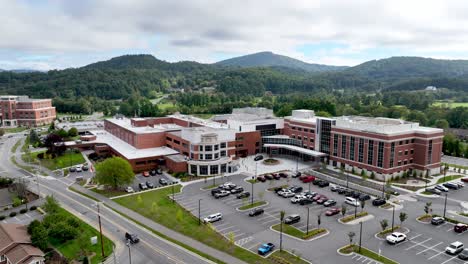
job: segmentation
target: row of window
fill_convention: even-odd
[[[210,154],[199,154],[199,160],[216,160],[220,158],[221,157],[226,157],[227,153],[225,150],[223,150],[218,153]],[[191,155],[192,160],[194,157],[193,152]]]
[[[416,142],[415,141],[415,139],[413,139],[409,140],[399,141],[399,145],[408,144],[411,142],[412,143]]]
[[[307,132],[314,133],[316,132],[312,129],[309,129],[305,128],[292,126],[292,128],[291,126],[292,130],[302,131]]]
[[[215,175],[221,173],[225,173],[227,170],[227,166],[226,164],[223,164],[219,165],[209,165],[211,166],[205,165],[190,165],[190,170],[191,174],[197,174],[197,168],[199,169],[198,174],[199,175]]]
[[[307,139],[309,138],[305,136],[303,137],[299,135],[295,136],[294,134],[291,134],[291,138],[301,140],[306,141],[304,142],[310,141],[310,143],[314,143],[314,138]]]
[[[411,149],[409,152],[408,149],[407,149],[405,150],[404,151],[404,155],[408,155],[408,153],[413,154],[414,154],[414,149]],[[399,156],[403,155],[403,151],[399,151],[398,153],[398,157]]]

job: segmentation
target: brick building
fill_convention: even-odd
[[[56,117],[55,107],[52,106],[52,99],[32,99],[27,96],[0,96],[0,112],[1,124],[2,126],[11,127],[22,126],[33,127],[45,125],[52,123]]]

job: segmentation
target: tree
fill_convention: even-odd
[[[235,240],[235,236],[234,232],[229,232],[228,235],[228,239],[230,244],[233,245],[234,245]]]
[[[55,124],[56,123],[52,122],[49,127],[48,131],[51,132],[55,130]]]
[[[406,220],[408,216],[407,215],[405,212],[400,212],[399,217],[401,225],[402,226],[404,221]]]
[[[0,128],[0,137],[4,135],[5,134],[5,130],[2,128]]]
[[[45,140],[45,147],[49,150],[46,152],[50,153],[54,153],[59,155],[63,153],[66,149],[66,147],[63,143],[62,136],[61,138],[58,134],[52,133],[48,135]]]
[[[385,231],[388,226],[388,220],[384,219],[383,218],[380,222],[380,224],[383,232],[384,231]]]
[[[29,137],[29,141],[31,145],[35,146],[41,143],[40,139],[35,129],[31,129],[30,132]]]
[[[366,170],[362,169],[361,172],[360,176],[361,174],[361,177],[365,177],[366,175]]]
[[[31,242],[34,246],[39,248],[43,250],[47,249],[48,245],[48,233],[46,229],[40,222],[34,224],[34,220],[28,227],[28,232],[31,228],[30,236],[31,234]],[[34,226],[30,228],[30,227],[31,225],[32,223]]]
[[[69,136],[67,131],[62,128],[63,129],[60,129],[56,132],[58,136],[59,135],[61,138],[65,138]]]
[[[431,210],[432,202],[426,202],[425,206],[424,207],[424,212],[427,214],[431,214],[429,213],[433,210]]]
[[[68,135],[69,137],[73,137],[78,136],[78,132],[77,128],[73,127],[68,130]]]
[[[135,176],[129,163],[125,159],[118,157],[113,157],[107,159],[100,163],[96,164],[96,179],[99,184],[108,185],[115,189],[123,186],[132,183],[135,177]]]
[[[440,119],[436,120],[436,121],[434,125],[438,128],[445,129],[449,128],[449,124],[447,120],[443,119]]]
[[[50,195],[46,197],[46,200],[43,206],[44,210],[48,213],[50,214],[57,213],[60,207],[60,206],[53,196],[50,196]]]
[[[353,243],[353,239],[355,235],[356,234],[352,231],[349,231],[351,232],[347,232],[349,233],[347,234],[349,238],[350,244],[351,246]]]
[[[347,210],[347,206],[343,203],[341,208],[341,212],[342,216],[345,216]]]

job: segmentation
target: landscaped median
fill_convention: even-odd
[[[338,252],[342,254],[347,255],[354,253],[359,254],[384,264],[397,264],[399,263],[386,257],[378,254],[378,253],[368,249],[364,247],[361,247],[361,251],[359,253],[359,246],[354,244],[352,245],[348,245],[339,249]]]
[[[309,240],[316,237],[324,235],[328,232],[327,229],[323,228],[317,228],[309,230],[309,233],[304,232],[298,229],[293,226],[285,224],[283,224],[283,233],[294,237],[300,239],[305,240]],[[280,224],[277,224],[271,227],[271,228],[276,231],[280,232],[281,229]]]
[[[243,248],[236,246],[227,239],[210,227],[210,225],[198,225],[198,219],[179,205],[168,198],[172,193],[172,188],[162,188],[156,190],[114,199],[114,201],[164,226],[203,243],[211,247],[222,251],[248,263],[275,263],[271,258],[263,258],[252,252]],[[174,185],[175,192],[180,192],[182,185]],[[211,259],[214,261],[219,262],[221,261]]]
[[[368,215],[368,212],[364,211],[360,212],[359,211],[356,215],[354,214],[343,217],[339,219],[339,222],[343,223],[347,223],[354,220],[361,218]]]
[[[420,216],[416,218],[416,220],[424,223],[429,223],[431,221],[432,217],[433,216],[429,214],[425,214],[425,215]]]
[[[256,202],[247,204],[238,208],[237,209],[241,211],[250,209],[260,206],[267,204],[267,202],[265,201],[258,201]]]
[[[267,189],[267,191],[273,191],[277,188],[284,188],[284,189],[289,187],[289,185],[288,184],[284,184],[286,185],[282,185],[273,187]]]
[[[389,233],[398,232],[403,233],[405,234],[409,232],[409,229],[402,227],[398,226],[394,226],[394,228],[388,228],[375,234],[375,238],[376,237],[383,240],[386,239],[387,235],[391,234]]]
[[[277,250],[268,257],[272,260],[272,262],[279,264],[310,264],[310,262],[308,262],[302,259],[299,255],[295,255],[284,250],[282,251]]]
[[[452,175],[448,176],[442,177],[437,180],[437,184],[445,183],[446,182],[458,179],[464,177],[461,175]]]
[[[386,203],[383,205],[379,206],[379,208],[385,209],[389,209],[395,206],[391,204],[387,202],[388,203]]]

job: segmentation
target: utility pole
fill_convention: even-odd
[[[100,213],[100,207],[99,203],[97,203],[98,215],[98,219],[100,232],[101,248],[102,258],[106,257],[105,256],[104,249],[104,242],[103,238],[102,229]]]
[[[447,200],[448,192],[445,193],[444,209],[443,217],[445,218],[446,216],[446,210]]]
[[[308,236],[309,228],[309,212],[310,210],[309,209],[311,208],[307,207],[307,229],[306,233]]]
[[[360,231],[359,246],[359,253],[361,253],[362,238],[362,220],[360,223]]]
[[[395,210],[395,206],[393,206],[392,217],[392,233],[394,229],[394,220]]]
[[[251,205],[253,205],[254,190],[254,183],[255,179],[256,178],[252,177],[251,186],[251,193],[252,191],[251,196]]]
[[[131,250],[130,243],[130,242],[127,238],[126,246],[128,247],[129,257],[129,263],[131,264],[132,263],[131,256],[131,252],[130,248]]]
[[[203,199],[199,199],[198,204],[198,224],[201,225],[201,200]]]

